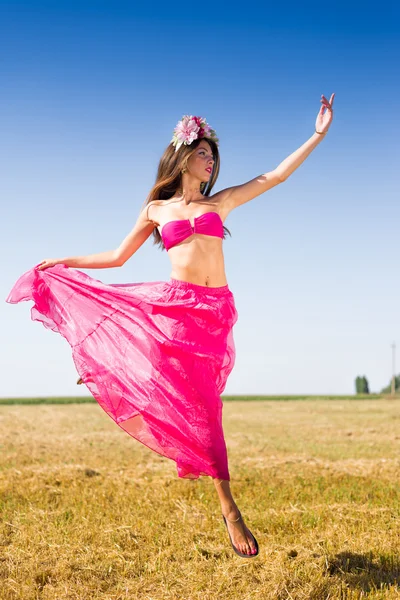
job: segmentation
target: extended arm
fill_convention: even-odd
[[[221,203],[227,215],[234,208],[245,203],[284,181],[299,167],[326,135],[332,119],[332,106],[334,95],[333,93],[329,103],[323,95],[321,99],[322,105],[317,117],[316,124],[316,132],[301,146],[280,163],[274,170],[259,176],[241,185],[235,186],[228,188],[221,193],[222,198]]]
[[[38,265],[38,269],[42,270],[57,264],[64,264],[69,267],[76,268],[109,268],[122,266],[138,249],[149,237],[155,226],[153,222],[149,221],[147,216],[148,204],[141,212],[135,225],[132,230],[125,238],[117,249],[90,255],[69,257],[58,259],[46,259]]]
[[[324,136],[323,134],[314,133],[305,143],[281,162],[275,170],[281,181],[285,181],[304,161],[322,140]]]

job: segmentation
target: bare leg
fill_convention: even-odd
[[[213,479],[214,484],[220,500],[222,513],[227,520],[227,526],[234,545],[242,553],[251,555],[256,552],[256,550],[253,539],[248,529],[244,523],[243,519],[236,520],[239,516],[239,510],[232,496],[230,488],[230,482],[226,480]]]

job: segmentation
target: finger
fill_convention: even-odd
[[[329,103],[326,98],[322,95],[322,97],[326,103],[328,108],[331,110],[332,110],[332,107],[335,96],[335,93],[332,93]]]
[[[328,109],[326,110],[331,110],[332,112],[332,108],[330,104],[328,103],[323,103],[324,108]],[[322,100],[321,101],[322,103]]]
[[[324,95],[321,95],[321,102],[322,102],[328,107],[326,108],[331,108],[330,101],[329,103],[327,99],[326,99]]]

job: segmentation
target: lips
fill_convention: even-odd
[[[212,172],[212,168],[211,167],[207,167],[205,170],[210,173]]]

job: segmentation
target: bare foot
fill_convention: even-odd
[[[249,555],[255,554],[257,551],[253,538],[242,517],[237,521],[240,514],[238,508],[236,507],[227,512],[223,513],[226,519],[227,527],[234,545],[241,553]],[[232,523],[231,521],[236,521]]]

